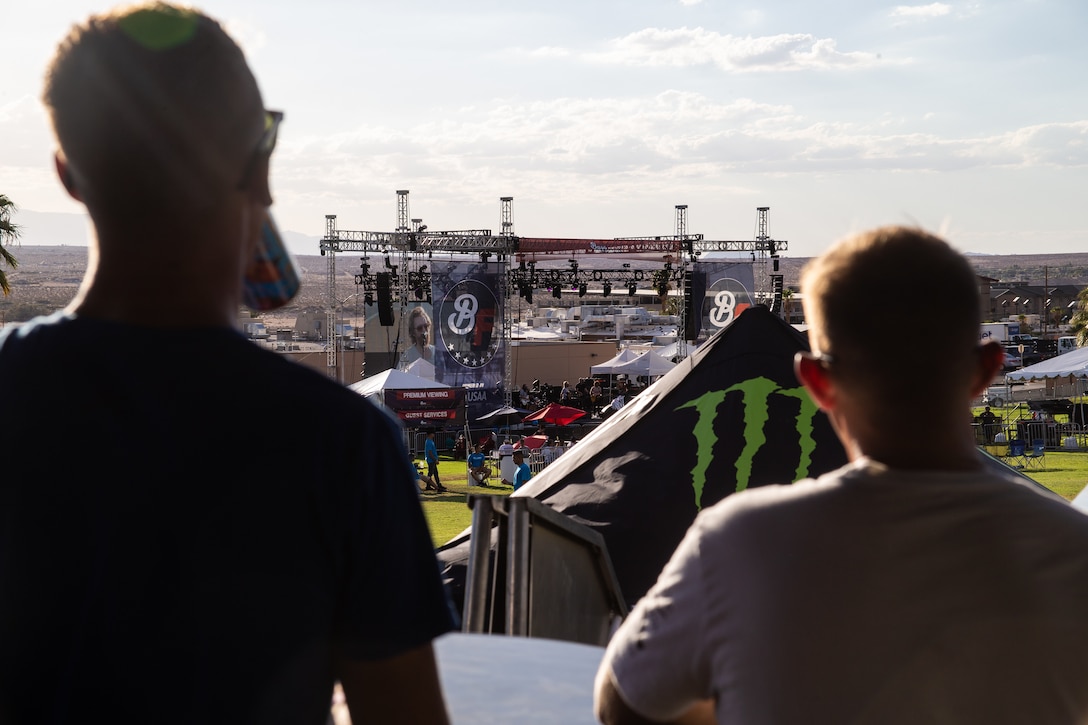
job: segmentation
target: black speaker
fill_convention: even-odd
[[[701,324],[701,305],[697,305],[693,292],[693,274],[692,270],[685,270],[683,279],[684,319],[684,339],[688,341],[695,341],[699,335]]]
[[[377,301],[380,326],[394,326],[394,318],[392,306],[391,275],[387,272],[380,272],[376,274]]]
[[[783,311],[783,300],[782,296],[784,288],[784,276],[780,274],[771,275],[772,289],[773,294],[771,306],[771,311],[775,314],[781,316]]]

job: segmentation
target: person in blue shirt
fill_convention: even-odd
[[[444,493],[448,491],[441,483],[438,470],[438,455],[434,432],[432,431],[427,434],[425,446],[425,459],[428,465],[428,477],[433,480],[437,488],[437,493]]]
[[[515,491],[530,480],[532,474],[529,465],[524,462],[524,454],[522,450],[518,449],[513,452],[512,459],[515,466],[515,471],[512,484]]]
[[[473,446],[472,451],[467,458],[467,463],[469,475],[474,483],[480,485],[487,485],[487,480],[490,475],[490,471],[486,464],[486,456],[481,451],[479,446]]]

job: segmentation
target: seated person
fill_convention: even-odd
[[[478,485],[487,485],[487,480],[491,474],[490,468],[487,463],[486,457],[479,446],[474,446],[472,453],[468,454],[467,462],[470,478]]]
[[[423,491],[434,491],[441,493],[447,492],[445,487],[438,486],[432,478],[423,472],[420,463],[413,459],[409,459],[415,471],[417,478],[417,484],[423,484]]]

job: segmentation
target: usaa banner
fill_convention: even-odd
[[[465,387],[468,420],[473,421],[502,405],[506,350],[503,344],[501,329],[504,302],[499,293],[503,264],[496,262],[451,262],[443,266],[433,265],[432,270],[432,295],[434,307],[435,359],[435,379],[452,387]]]

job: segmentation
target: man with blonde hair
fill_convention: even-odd
[[[214,20],[188,7],[150,3],[92,17],[64,38],[46,76],[44,99],[57,140],[56,169],[67,192],[86,206],[95,230],[82,287],[68,309],[0,333],[0,387],[7,449],[0,495],[0,723],[307,723],[326,725],[336,681],[342,684],[354,722],[448,722],[431,641],[455,627],[399,429],[369,402],[327,377],[254,345],[236,328],[240,305],[282,305],[294,291],[286,280],[280,300],[252,296],[281,271],[266,256],[277,241],[270,217],[269,164],[282,114],[267,110],[241,50]]]
[[[931,723],[1084,724],[1088,715],[1088,518],[1055,494],[984,463],[971,434],[969,407],[1002,366],[1003,351],[997,343],[979,343],[980,311],[977,277],[965,258],[937,236],[910,227],[883,227],[840,241],[806,267],[801,280],[812,353],[798,353],[794,369],[814,401],[829,416],[851,462],[817,479],[745,490],[701,512],[659,577],[611,639],[596,682],[596,714],[604,723],[842,723],[884,725]],[[926,320],[933,353],[920,368],[897,324],[907,318]],[[926,294],[888,293],[898,284],[924,281]]]

